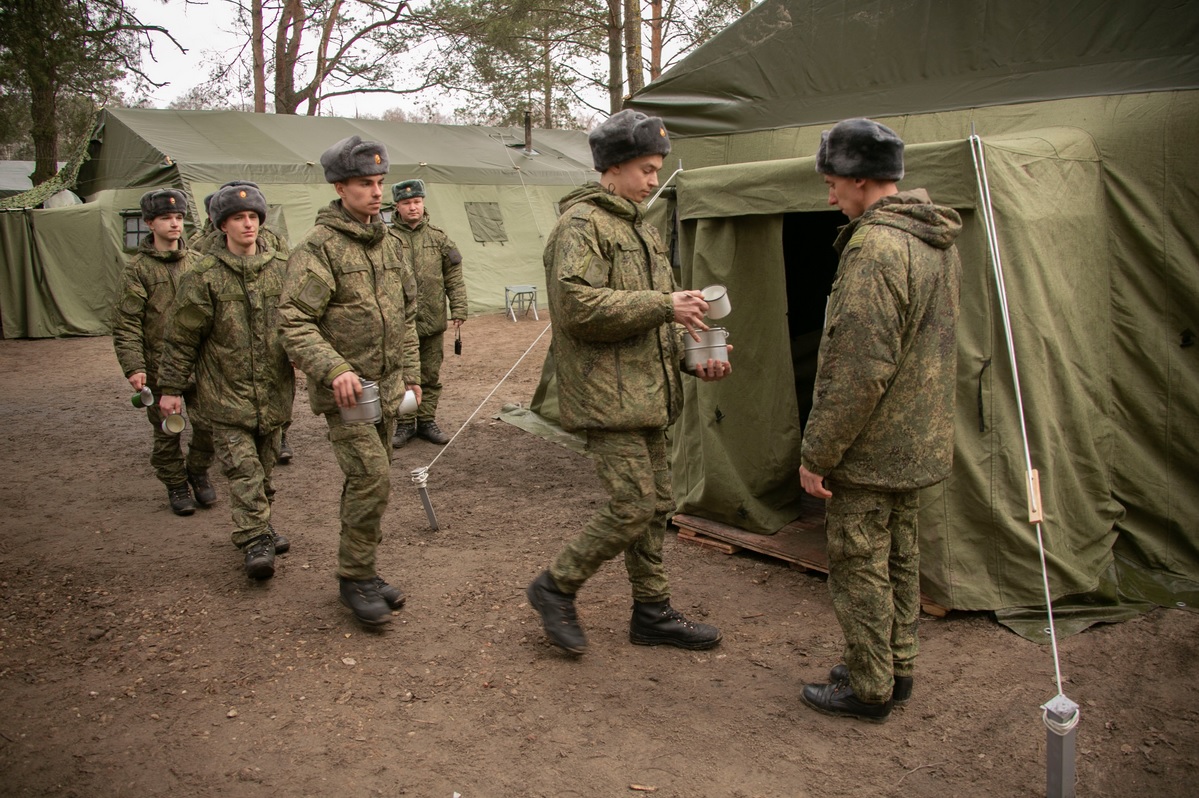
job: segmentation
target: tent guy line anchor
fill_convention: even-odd
[[[458,437],[483,407],[550,329],[553,325],[548,324],[480,403],[433,459],[425,466],[414,469],[410,472],[412,483],[417,489],[429,523],[432,530],[437,532],[440,528],[428,492],[428,476],[434,464],[454,443]]]
[[[969,139],[980,198],[980,209],[993,267],[1011,369],[1024,453],[1029,522],[1035,526],[1048,621],[1048,630],[1054,662],[1057,695],[1041,706],[1043,721],[1047,729],[1047,753],[1046,768],[1047,798],[1075,798],[1075,783],[1075,729],[1080,719],[1080,709],[1077,703],[1065,696],[1064,692],[1042,527],[1043,513],[1038,472],[1032,465],[1009,308],[992,202],[986,169],[984,145],[972,126]]]

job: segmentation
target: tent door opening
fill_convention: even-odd
[[[839,228],[847,222],[843,213],[837,212],[788,213],[783,216],[783,251],[787,293],[788,325],[797,402],[799,409],[801,428],[805,426],[811,409],[820,340],[823,331],[827,299],[837,270],[838,256],[833,247]]]

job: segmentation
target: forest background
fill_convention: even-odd
[[[86,141],[97,109],[112,106],[205,110],[230,109],[262,113],[353,116],[401,121],[505,126],[522,124],[528,111],[536,127],[588,129],[678,60],[750,9],[748,0],[263,0],[0,0],[0,160],[34,160],[33,185],[46,181]],[[187,44],[202,21],[212,31],[199,48]],[[172,96],[171,84],[190,86]],[[161,69],[167,62],[189,66]]]

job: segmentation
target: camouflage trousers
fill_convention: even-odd
[[[608,503],[590,519],[584,530],[561,550],[550,569],[553,580],[563,592],[573,594],[606,562],[622,552],[635,602],[665,601],[671,595],[661,557],[667,519],[674,508],[664,430],[612,431],[589,430],[587,448],[596,465],[596,470],[610,497]]]
[[[357,581],[371,578],[376,575],[376,552],[382,538],[381,519],[389,503],[392,448],[390,442],[395,429],[395,420],[386,417],[378,424],[345,424],[337,413],[326,414],[328,434],[335,456],[344,476],[340,505],[340,532],[337,573],[341,577]]]
[[[228,481],[233,526],[232,541],[239,549],[261,535],[267,534],[271,516],[271,497],[273,493],[270,478],[280,450],[281,428],[277,427],[266,432],[258,432],[236,427],[213,425],[212,434],[218,461]]]
[[[442,386],[439,380],[439,376],[444,357],[444,332],[429,336],[423,336],[419,338],[421,396],[421,402],[414,414],[400,417],[399,423],[410,425],[414,422],[434,420]]]
[[[866,702],[884,702],[891,696],[895,675],[912,675],[918,647],[917,632],[919,608],[918,491],[890,492],[849,486],[825,480],[833,496],[826,502],[830,596],[846,641],[845,659],[854,693]]]
[[[161,428],[163,416],[157,402],[146,409],[147,418],[153,427],[153,442],[150,462],[157,478],[168,487],[178,485],[186,481],[188,474],[202,474],[208,471],[214,456],[212,433],[205,425],[197,424],[195,415],[189,412],[190,440],[186,457],[183,453],[182,436],[166,433]],[[195,396],[194,391],[186,391],[184,395],[185,404],[190,410]],[[155,396],[160,395],[154,387]]]

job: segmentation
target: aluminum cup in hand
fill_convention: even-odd
[[[139,393],[135,394],[131,398],[131,402],[134,407],[149,407],[155,404],[155,398],[150,388],[147,386],[141,389]]]
[[[177,435],[181,433],[185,428],[186,424],[184,417],[179,414],[171,414],[164,417],[161,424],[162,431],[168,434]]]
[[[702,297],[709,306],[707,317],[711,319],[720,319],[728,315],[731,311],[731,305],[728,295],[727,289],[724,285],[714,284],[701,289]]]
[[[418,404],[414,390],[408,389],[405,393],[399,407],[399,414],[402,416],[410,415],[416,412]]]
[[[382,416],[378,384],[374,381],[359,378],[363,393],[358,397],[355,407],[351,408],[339,407],[339,413],[344,424],[376,424],[381,420]]]

